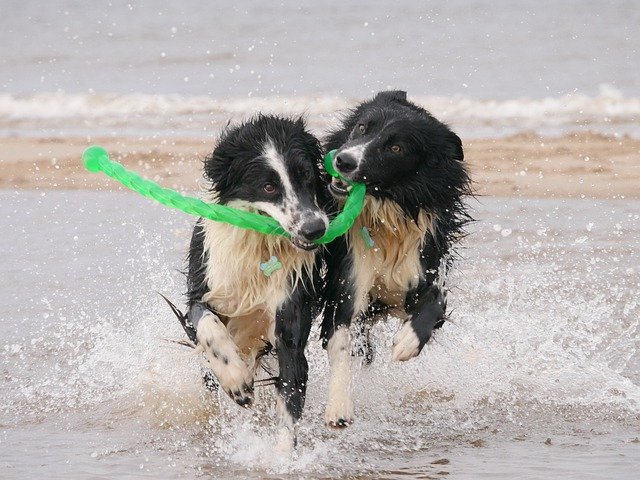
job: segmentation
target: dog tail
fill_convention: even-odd
[[[165,301],[171,309],[174,314],[177,318],[190,341],[189,343],[178,341],[176,343],[193,347],[197,344],[197,339],[196,332],[190,321],[188,320],[187,316],[178,309],[167,297],[162,294],[158,292],[158,293]]]

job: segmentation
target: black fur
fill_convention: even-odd
[[[405,310],[412,316],[410,322],[422,348],[431,337],[433,329],[440,327],[444,322],[446,309],[445,295],[438,286],[444,283],[438,276],[441,266],[449,264],[452,246],[461,238],[465,224],[471,220],[463,202],[465,196],[470,194],[470,179],[465,166],[461,139],[446,126],[422,108],[408,101],[406,93],[401,91],[380,92],[371,100],[363,102],[344,116],[340,126],[327,136],[324,147],[327,151],[338,150],[335,163],[342,152],[348,152],[342,160],[345,176],[351,181],[366,182],[368,195],[386,201],[395,202],[405,214],[407,221],[415,221],[422,210],[433,213],[437,219],[434,237],[428,232],[420,256],[423,275],[417,287],[406,292]],[[326,301],[321,334],[325,346],[337,327],[349,324],[358,316],[365,321],[384,310],[384,305],[371,306],[364,312],[354,312],[353,300],[355,289],[352,267],[354,259],[343,237],[329,245],[325,256],[328,270],[324,296]],[[366,143],[367,147],[357,168],[351,172],[357,161],[348,154]]]
[[[278,190],[270,196],[263,191],[262,186],[265,182],[280,183],[274,171],[265,170],[263,162],[255,160],[261,157],[266,141],[271,140],[278,151],[284,152],[291,172],[295,174],[292,178],[299,193],[304,206],[310,206],[313,202],[310,194],[316,194],[320,189],[319,162],[321,158],[321,148],[318,139],[307,132],[302,118],[292,119],[263,115],[259,115],[250,121],[238,127],[231,128],[224,132],[217,147],[205,161],[204,168],[205,174],[218,194],[220,204],[227,204],[230,200],[241,199],[251,202],[264,201],[276,202],[281,199],[282,191]],[[315,159],[310,163],[309,158]]]
[[[362,103],[345,116],[340,127],[328,135],[324,145],[327,151],[347,147],[367,139],[374,139],[373,151],[367,158],[367,193],[372,196],[394,201],[412,218],[416,218],[421,209],[436,213],[443,223],[443,237],[438,239],[440,248],[445,248],[454,241],[469,217],[462,202],[463,197],[470,193],[470,180],[463,162],[464,156],[460,138],[445,125],[424,109],[406,100],[406,92],[391,91],[378,93],[372,100]],[[391,153],[388,147],[394,144],[400,144],[404,150],[398,155]],[[354,128],[359,124],[365,125],[365,135],[361,134]],[[363,181],[362,170],[353,181]]]
[[[308,376],[308,365],[305,355],[305,349],[311,328],[312,312],[312,307],[309,296],[310,285],[300,283],[292,294],[290,299],[281,306],[276,314],[276,322],[275,329],[277,341],[276,350],[279,366],[279,376],[275,383],[280,395],[284,398],[288,409],[295,421],[301,417],[304,405]]]
[[[326,192],[320,177],[321,148],[318,140],[306,131],[303,120],[259,115],[250,121],[226,130],[222,135],[216,148],[204,161],[205,177],[211,181],[211,188],[222,205],[238,199],[248,203],[263,202],[279,203],[285,195],[279,177],[263,158],[266,143],[271,142],[283,157],[299,202],[299,208],[312,212],[318,210],[317,198]],[[264,353],[275,347],[279,363],[279,375],[275,380],[275,384],[286,405],[288,411],[296,422],[302,414],[306,389],[308,367],[304,351],[311,327],[313,305],[317,305],[313,286],[314,278],[303,278],[291,296],[279,306],[275,315],[276,345],[265,344]],[[187,288],[187,314],[176,313],[187,335],[192,342],[197,343],[196,333],[199,321],[207,310],[217,314],[212,306],[203,301],[203,297],[209,290],[206,277],[206,268],[211,259],[204,245],[204,231],[201,218],[195,223],[188,255]],[[213,390],[212,373],[205,373],[205,384]],[[267,183],[277,186],[275,193],[267,193],[263,187]],[[247,405],[247,399],[241,395],[231,395],[241,405]]]

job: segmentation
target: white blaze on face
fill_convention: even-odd
[[[281,203],[278,204],[269,202],[255,202],[254,205],[275,219],[292,235],[297,235],[303,222],[311,217],[321,218],[328,226],[328,218],[318,210],[312,211],[303,211],[301,208],[299,198],[291,180],[285,161],[283,154],[279,152],[272,140],[268,140],[265,144],[263,151],[263,157],[269,166],[277,173],[283,190]]]
[[[283,189],[282,195],[282,199],[279,203],[263,202],[255,202],[255,206],[276,220],[289,232],[293,234],[297,233],[300,213],[296,211],[299,204],[298,198],[294,189],[288,172],[285,163],[283,155],[278,151],[273,142],[269,139],[264,146],[263,153],[263,157],[267,163],[277,174]]]
[[[298,199],[285,164],[285,161],[283,156],[276,148],[272,141],[268,141],[263,151],[263,156],[266,160],[268,164],[278,175],[284,190],[284,205],[293,205],[297,203]]]
[[[340,155],[344,154],[349,156],[355,159],[357,166],[354,171],[349,173],[350,176],[356,174],[361,165],[363,159],[366,151],[371,141],[368,142],[349,147],[338,151],[334,158],[334,168],[336,168],[336,158]]]

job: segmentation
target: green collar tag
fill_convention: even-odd
[[[224,222],[240,228],[254,230],[264,234],[290,236],[274,218],[254,213],[237,209],[224,205],[207,203],[197,198],[183,195],[173,190],[165,188],[150,180],[143,178],[134,172],[127,170],[119,163],[110,160],[106,150],[98,146],[93,146],[86,149],[83,155],[84,166],[90,172],[102,172],[118,181],[126,187],[146,197],[153,199],[166,206],[180,210],[188,214],[220,222]],[[351,227],[360,213],[364,205],[365,191],[365,185],[357,183],[353,186],[342,211],[333,219],[324,235],[314,243],[321,244],[326,244],[347,232]],[[337,177],[338,175],[332,164],[335,149],[325,155],[324,164],[330,175]]]
[[[362,227],[360,231],[360,233],[367,248],[370,249],[374,247],[375,243],[371,236],[369,231],[367,227]]]
[[[276,256],[272,256],[268,261],[260,264],[260,269],[265,276],[270,277],[274,272],[283,268],[282,263],[278,260]]]

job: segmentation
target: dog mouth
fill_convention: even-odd
[[[310,242],[299,237],[292,237],[290,241],[294,244],[293,245],[300,249],[307,251],[311,251],[317,249],[318,245],[312,242]]]
[[[352,186],[348,184],[339,178],[333,177],[329,187],[330,192],[334,195],[338,197],[346,197],[350,193]]]

